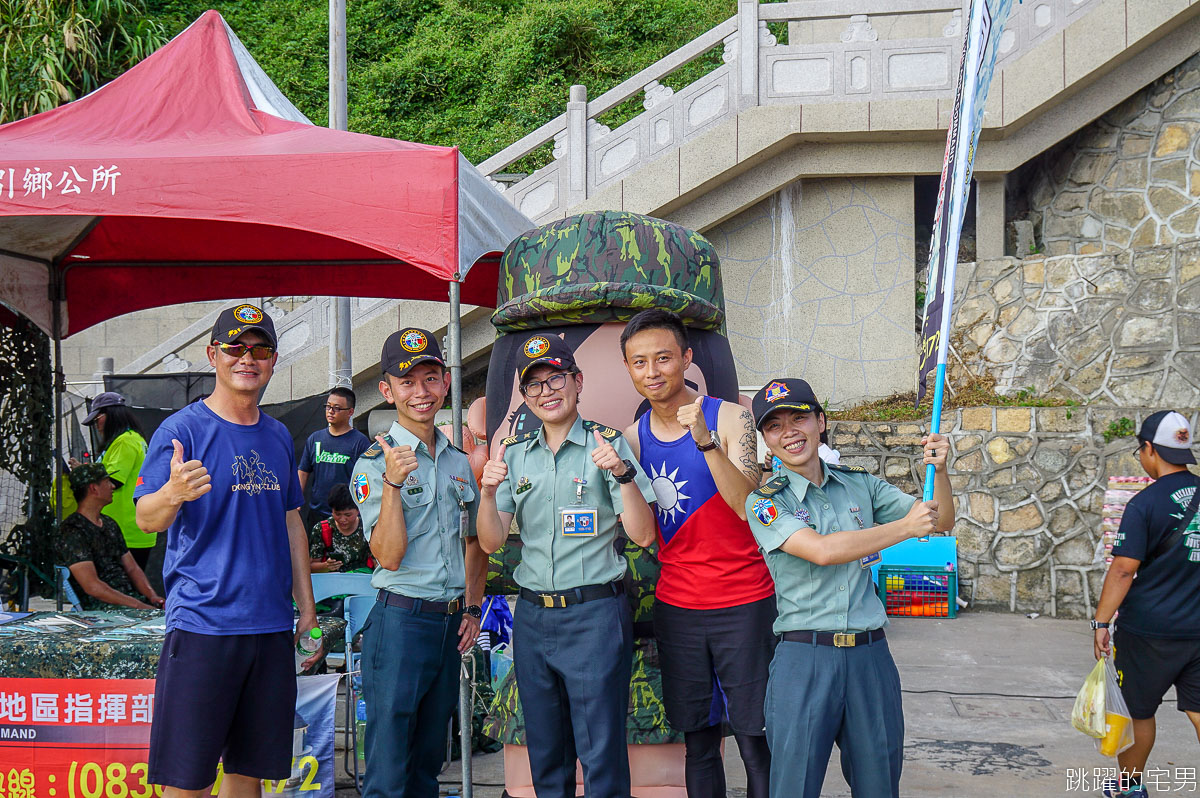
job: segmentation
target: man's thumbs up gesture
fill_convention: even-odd
[[[711,433],[707,427],[702,407],[703,397],[698,395],[694,403],[682,405],[677,412],[677,422],[682,426],[690,430],[693,440],[698,444],[708,444],[711,439]]]
[[[383,450],[385,458],[385,479],[396,486],[400,486],[418,467],[418,462],[416,454],[409,445],[391,446],[383,435],[377,435],[376,438]]]
[[[211,490],[211,477],[201,461],[193,459],[185,462],[183,447],[180,441],[172,439],[174,451],[170,464],[169,484],[173,503],[177,505],[197,499]]]
[[[598,468],[612,472],[614,476],[623,476],[628,468],[613,446],[602,437],[598,430],[593,430],[594,437],[598,445],[591,453],[592,460]]]

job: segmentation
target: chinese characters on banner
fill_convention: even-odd
[[[91,796],[146,798],[162,795],[162,788],[149,783],[147,761],[154,704],[154,680],[0,679],[0,798],[87,798]],[[334,709],[339,675],[299,677],[291,775],[287,780],[263,782],[263,796],[281,795],[332,798],[334,790]],[[212,794],[218,794],[220,772]]]
[[[19,169],[0,166],[0,198],[16,199],[33,197],[43,199],[52,195],[73,195],[107,193],[111,196],[116,196],[118,179],[121,175],[118,165],[101,165],[91,167],[69,165],[62,169],[43,169],[39,167]]]

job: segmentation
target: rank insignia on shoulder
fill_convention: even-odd
[[[381,456],[383,453],[382,447],[378,441],[375,441],[361,456],[366,459],[375,459]],[[389,446],[392,443],[389,438]]]
[[[773,478],[753,492],[765,497],[771,497],[786,488],[790,481],[785,477],[782,476]]]
[[[515,492],[516,494],[520,494],[529,490],[532,488],[532,484],[527,476],[523,476],[518,480]]]
[[[537,437],[541,429],[536,429],[531,431],[507,437],[501,440],[501,445],[508,446],[518,443],[531,440]]]
[[[830,469],[846,472],[856,472],[867,473],[867,469],[860,466],[856,466],[836,464],[827,464]]]
[[[595,422],[585,420],[582,425],[586,431],[598,431],[603,438],[611,440],[616,438],[620,433],[618,430]]]
[[[769,526],[778,516],[778,511],[772,499],[766,498],[760,498],[754,502],[751,509],[757,519],[765,526]]]

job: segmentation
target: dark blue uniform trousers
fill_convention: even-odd
[[[461,613],[450,615],[423,612],[375,603],[363,628],[361,667],[367,714],[364,748],[366,763],[363,798],[436,798],[439,794],[437,777],[444,759],[448,725],[457,700],[460,659],[457,649]]]
[[[630,776],[626,743],[626,730],[632,650],[631,612],[626,596],[620,595],[559,608],[544,608],[519,598],[514,619],[514,663],[525,724],[533,785],[538,798],[575,798],[575,758],[582,763],[587,798],[630,798]]]
[[[765,704],[767,739],[771,754],[770,795],[774,798],[819,798],[834,742],[840,749],[842,770],[855,798],[898,798],[903,755],[904,728],[899,676],[885,639],[873,643],[844,648],[781,640],[772,660]]]

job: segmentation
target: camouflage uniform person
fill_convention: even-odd
[[[96,609],[108,604],[140,608],[161,607],[163,602],[150,585],[126,544],[120,527],[114,519],[100,511],[112,502],[115,489],[123,484],[109,474],[103,464],[89,463],[75,467],[70,473],[70,483],[79,508],[63,521],[60,528],[62,560],[68,564],[71,574],[70,579],[84,609]],[[145,603],[137,598],[139,594],[147,599]]]
[[[631,670],[632,636],[630,609],[621,581],[627,565],[614,549],[618,517],[630,539],[642,547],[652,544],[655,534],[651,485],[633,463],[631,451],[618,431],[580,418],[576,408],[583,381],[570,348],[557,336],[532,335],[523,346],[527,362],[518,374],[522,392],[542,429],[504,440],[497,458],[484,465],[478,528],[481,546],[490,553],[504,545],[514,515],[522,534],[522,561],[514,576],[521,588],[514,619],[514,663],[525,716],[531,773],[538,798],[574,798],[576,759],[581,761],[588,798],[629,798],[630,784],[625,731]],[[519,478],[508,479],[510,468]]]

